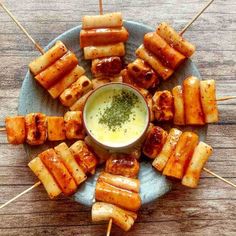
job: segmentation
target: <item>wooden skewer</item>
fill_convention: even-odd
[[[110,236],[112,225],[112,217],[109,221],[108,225],[107,230],[106,236]]]
[[[196,14],[188,24],[183,28],[179,34],[182,36],[185,32],[198,18],[211,4],[214,0],[210,0],[207,4],[207,5],[202,8],[200,12]]]
[[[204,171],[213,176],[230,185],[236,188],[236,184],[233,184],[233,183],[218,175],[206,168],[203,168]]]
[[[27,189],[22,192],[13,198],[8,201],[2,205],[0,206],[0,210],[1,209],[9,204],[20,197],[33,189],[37,187],[42,183],[40,181],[34,184],[34,185]]]
[[[226,97],[218,98],[217,97],[216,101],[223,101],[227,100],[236,99],[236,96],[224,96]]]
[[[35,46],[37,50],[39,50],[41,54],[44,54],[44,50],[43,49],[31,36],[21,24],[9,10],[1,1],[0,4],[0,5],[5,11],[12,19],[16,24],[23,32],[29,39],[34,45]]]
[[[102,0],[99,0],[99,10],[101,16],[103,13],[103,5]]]

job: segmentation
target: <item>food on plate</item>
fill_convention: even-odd
[[[67,139],[83,139],[85,136],[85,131],[83,125],[82,119],[82,115],[81,111],[67,111],[64,117],[52,116],[47,116],[41,113],[30,113],[25,116],[6,117],[5,121],[6,127],[7,136],[9,143],[14,144],[21,144],[25,142],[31,145],[40,145],[46,142],[47,138],[50,141],[59,141]]]
[[[24,116],[20,116],[10,117],[9,116],[5,118],[5,125],[7,134],[7,138],[9,143],[17,145],[18,144],[24,143],[26,138],[26,131],[25,122],[25,118]]]
[[[30,113],[25,116],[26,137],[26,142],[30,145],[40,145],[44,143],[46,141],[47,137],[47,126],[46,115],[41,113]]]
[[[154,126],[150,128],[146,136],[146,140],[144,142],[142,149],[144,154],[148,157],[152,159],[154,159],[161,151],[165,142],[166,142],[167,134],[167,133],[165,130],[158,126]]]
[[[133,212],[126,210],[123,209],[112,204],[101,202],[97,202],[93,204],[92,209],[92,220],[93,222],[102,221],[108,221],[111,219],[113,220],[114,224],[115,224],[119,227],[125,231],[128,231],[133,225],[137,217],[137,214]]]
[[[80,33],[80,45],[84,52],[84,56],[85,60],[92,60],[92,65],[91,70],[94,77],[109,76],[113,76],[119,74],[122,69],[123,65],[121,58],[125,55],[125,47],[124,43],[128,40],[129,34],[123,25],[122,13],[116,12],[102,15],[84,16],[82,20],[82,29]]]

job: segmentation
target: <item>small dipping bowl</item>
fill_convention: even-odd
[[[148,128],[149,122],[149,109],[145,99],[137,89],[130,85],[122,83],[109,83],[94,90],[87,99],[83,112],[83,120],[85,128],[88,134],[92,139],[96,143],[100,146],[111,151],[119,152],[123,152],[132,148],[139,144],[142,140]]]

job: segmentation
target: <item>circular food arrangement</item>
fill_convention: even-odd
[[[143,204],[149,203],[171,190],[171,179],[177,179],[186,187],[197,188],[202,170],[235,187],[235,185],[204,167],[213,150],[205,141],[207,133],[207,124],[219,122],[217,102],[233,98],[232,97],[216,98],[216,85],[214,80],[202,80],[199,71],[190,58],[195,52],[195,46],[181,36],[210,4],[211,0],[179,34],[169,24],[162,22],[154,29],[136,22],[124,21],[121,12],[103,14],[100,0],[100,15],[83,16],[82,24],[64,33],[55,39],[44,49],[30,36],[7,8],[2,4],[3,8],[31,40],[42,55],[29,63],[29,69],[22,86],[19,102],[19,115],[5,118],[5,129],[9,143],[16,145],[23,144],[27,154],[30,158],[28,166],[39,179],[33,186],[1,206],[2,208],[34,188],[42,184],[52,200],[61,194],[72,197],[75,201],[91,207],[92,221],[109,221],[107,235],[110,235],[112,222],[125,231],[130,230],[138,216],[138,211]]]

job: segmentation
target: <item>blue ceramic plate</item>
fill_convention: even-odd
[[[19,101],[19,114],[24,115],[31,112],[41,112],[50,115],[63,115],[66,110],[57,100],[53,100],[47,92],[37,84],[30,73],[28,72],[25,77],[21,90]],[[143,204],[148,203],[158,198],[171,190],[171,183],[163,176],[153,169],[150,162],[142,161],[141,164],[141,168],[139,176],[141,183],[141,196]],[[142,43],[144,34],[154,30],[154,29],[139,23],[130,21],[125,21],[125,26],[129,32],[130,36],[128,41],[126,44],[126,53],[125,60],[127,63],[133,61],[135,58],[135,49]],[[61,40],[70,49],[78,56],[80,63],[85,69],[88,76],[90,76],[90,62],[84,60],[82,51],[79,44],[79,38],[81,26],[79,26],[69,30],[58,37],[51,42],[49,44],[45,49],[47,49],[54,45],[57,40]],[[163,83],[160,87],[160,89],[171,89],[176,85],[181,84],[183,79],[190,75],[194,75],[200,78],[200,75],[195,65],[191,60],[187,60],[169,80]],[[98,170],[95,176],[89,178],[78,190],[73,197],[79,203],[89,206],[93,204],[95,186],[97,177],[100,170]],[[37,147],[33,147],[25,144],[25,149],[29,158],[32,159],[40,152],[54,146],[57,143],[46,143],[45,145]],[[185,129],[191,130],[195,129],[199,134],[202,140],[205,139],[207,128],[186,127]]]

